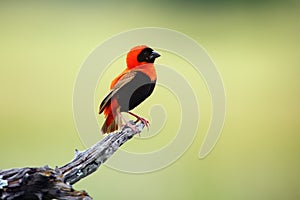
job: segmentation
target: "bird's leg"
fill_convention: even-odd
[[[136,119],[135,123],[139,121],[141,121],[144,125],[145,123],[145,125],[149,130],[149,126],[150,124],[148,120],[137,115],[131,112],[128,112],[129,114],[135,117],[136,117]]]
[[[138,131],[137,127],[132,124],[128,121],[126,119],[120,112],[119,114],[121,118],[125,124],[127,126],[134,130],[134,132],[138,132]]]

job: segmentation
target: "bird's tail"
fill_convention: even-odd
[[[112,113],[109,113],[107,116],[105,121],[101,129],[102,134],[109,133],[116,131],[120,127],[121,123],[121,118],[120,114],[113,115]]]

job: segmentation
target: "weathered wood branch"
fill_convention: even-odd
[[[100,141],[91,147],[81,152],[77,150],[75,152],[75,158],[64,166],[53,169],[47,166],[30,168],[30,167],[0,170],[0,199],[5,200],[48,200],[52,199],[73,200],[88,200],[93,199],[84,191],[75,191],[71,186],[78,181],[96,171],[100,165],[104,163],[119,147],[130,139],[136,134],[141,132],[145,125],[141,123],[137,125],[133,123],[136,128],[136,131],[127,126],[123,127],[119,132],[112,133],[108,135]]]

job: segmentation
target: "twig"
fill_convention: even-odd
[[[96,144],[82,152],[75,150],[75,158],[66,165],[52,169],[47,166],[35,168],[28,168],[30,167],[0,170],[0,199],[7,200],[27,199],[34,200],[62,199],[65,200],[88,200],[93,199],[84,191],[75,191],[71,186],[78,181],[96,171],[100,165],[104,163],[119,147],[130,139],[136,134],[141,132],[145,125],[142,123],[136,125],[132,122],[136,127],[136,131],[127,126],[123,127],[119,132],[112,133],[108,135]]]

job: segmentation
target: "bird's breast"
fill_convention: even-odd
[[[157,77],[155,68],[154,67],[153,63],[146,63],[148,64],[141,65],[137,67],[133,70],[138,71],[139,71],[143,73],[149,77],[152,82],[155,81],[156,81]]]

